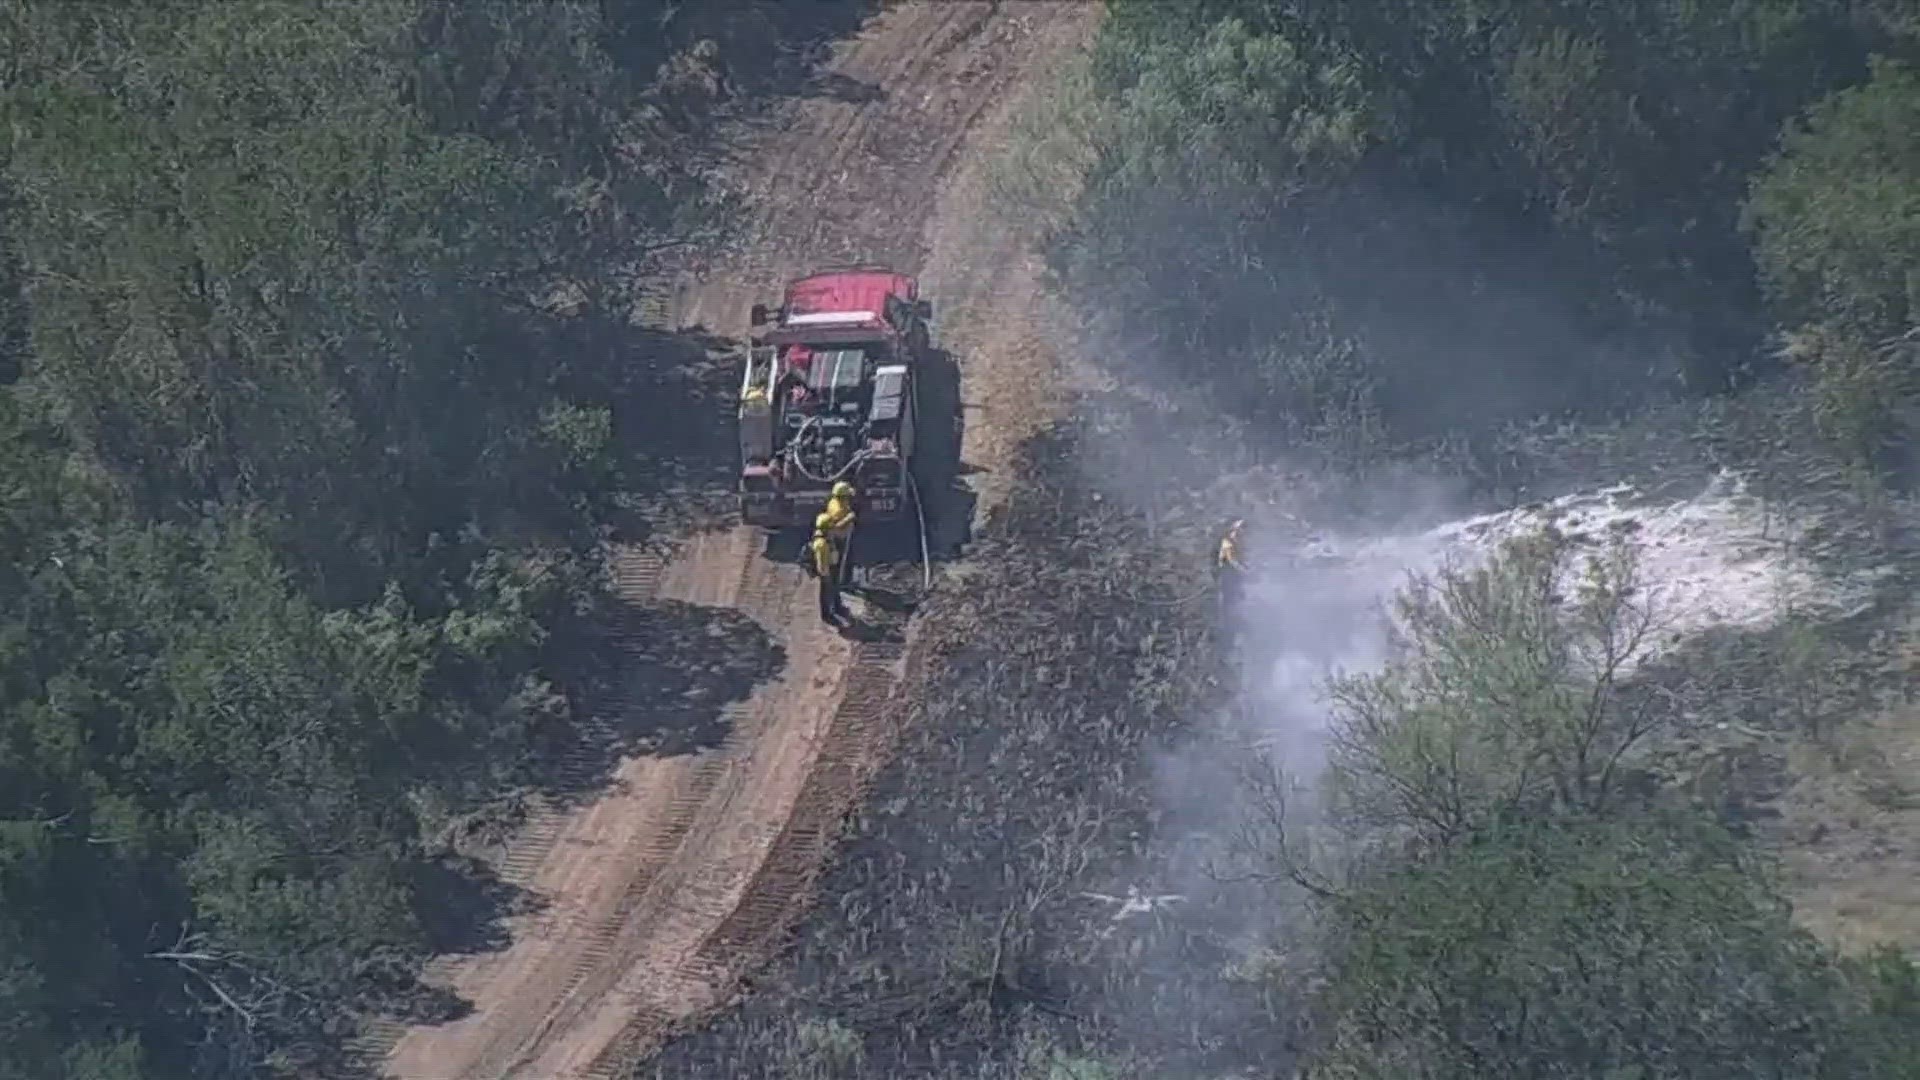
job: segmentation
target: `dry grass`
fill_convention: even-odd
[[[1792,782],[1780,799],[1781,818],[1776,831],[1788,879],[1803,923],[1828,941],[1853,954],[1884,944],[1920,951],[1920,803],[1920,703],[1913,699],[1910,661],[1917,638],[1912,626],[1883,638],[1869,671],[1887,688],[1872,707],[1843,718],[1790,748],[1787,759]]]
[[[997,142],[984,170],[984,187],[994,204],[1023,223],[1028,236],[1041,239],[1070,223],[1087,172],[1097,155],[1095,126],[1100,110],[1092,80],[1090,56],[1082,50],[1060,67],[1052,80],[1034,85],[1009,104],[1003,138]]]
[[[1014,85],[1008,96],[984,113],[968,135],[968,151],[943,187],[925,238],[928,256],[922,282],[935,301],[939,342],[959,359],[963,374],[966,413],[964,453],[968,464],[981,470],[967,480],[983,517],[1016,492],[1003,464],[1015,460],[1022,445],[1068,411],[1074,402],[1059,357],[1063,312],[1044,287],[1042,265],[1030,248],[1047,224],[1027,206],[1007,199],[1001,189],[1000,170],[1031,146],[1035,115],[1052,116],[1053,82],[1043,79]],[[1042,27],[1046,42],[1032,46],[1046,55],[1076,55],[1101,17],[1098,5],[1084,5],[1074,16]]]
[[[1876,715],[1850,731],[1840,757],[1802,747],[1791,763],[1798,779],[1782,799],[1783,860],[1802,922],[1822,938],[1852,954],[1883,944],[1920,950],[1920,802],[1920,712],[1908,708]]]
[[[1897,593],[1883,608],[1846,623],[1821,625],[1793,618],[1763,631],[1717,634],[1691,644],[1651,673],[1656,687],[1690,718],[1686,736],[1665,749],[1655,772],[1661,779],[1738,824],[1778,855],[1784,885],[1804,926],[1843,951],[1856,954],[1880,943],[1920,949],[1920,794],[1920,708],[1910,697],[1911,677],[1901,660],[1906,633],[1889,631],[1912,617]]]

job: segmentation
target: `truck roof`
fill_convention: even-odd
[[[796,330],[808,327],[831,328],[871,327],[877,329],[885,324],[886,299],[890,294],[908,302],[917,298],[917,287],[913,277],[880,269],[824,271],[796,280],[788,286],[782,328]]]

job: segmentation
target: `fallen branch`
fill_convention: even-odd
[[[250,1032],[254,1030],[256,1018],[252,1010],[243,1005],[216,980],[208,973],[195,966],[195,961],[217,962],[217,958],[196,953],[157,952],[147,954],[148,958],[170,961],[183,970],[195,976],[209,988],[220,1000],[227,1007],[240,1017],[244,1027]]]

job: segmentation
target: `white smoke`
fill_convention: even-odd
[[[1651,612],[1656,629],[1620,669],[1623,676],[1710,628],[1762,629],[1791,613],[1841,618],[1869,602],[1886,569],[1838,575],[1825,571],[1806,553],[1818,523],[1786,516],[1754,497],[1738,476],[1723,473],[1692,498],[1658,500],[1626,484],[1582,493],[1527,507],[1455,520],[1431,528],[1386,537],[1346,537],[1328,534],[1269,540],[1237,625],[1246,666],[1241,677],[1241,703],[1221,736],[1234,753],[1254,752],[1285,774],[1303,809],[1322,767],[1331,723],[1325,686],[1337,674],[1376,671],[1388,658],[1391,601],[1413,574],[1432,574],[1446,567],[1471,568],[1511,539],[1552,527],[1570,542],[1599,553],[1613,537],[1624,537],[1635,552],[1639,582],[1638,602]],[[1569,559],[1568,574],[1579,574],[1584,560]]]

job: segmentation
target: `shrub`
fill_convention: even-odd
[[[1341,818],[1364,834],[1411,837],[1430,845],[1453,841],[1503,814],[1545,803],[1586,810],[1603,810],[1614,791],[1622,758],[1661,723],[1659,714],[1623,703],[1618,683],[1643,650],[1656,618],[1640,596],[1635,550],[1617,536],[1580,565],[1571,539],[1553,531],[1512,540],[1483,566],[1414,577],[1397,601],[1397,656],[1382,672],[1335,679],[1330,692],[1335,714],[1328,786]]]
[[[1551,1077],[1857,1076],[1861,1063],[1849,1036],[1857,1017],[1844,1000],[1839,972],[1757,875],[1735,840],[1716,826],[1683,818],[1501,815],[1431,858],[1388,869],[1332,906],[1330,980],[1323,997],[1326,1043],[1315,1076],[1336,1080],[1384,1077],[1454,1078]]]
[[[1829,95],[1786,131],[1779,152],[1754,182],[1744,221],[1754,240],[1762,276],[1780,313],[1797,322],[1827,322],[1873,341],[1904,330],[1920,319],[1920,66],[1879,60],[1867,83]]]

